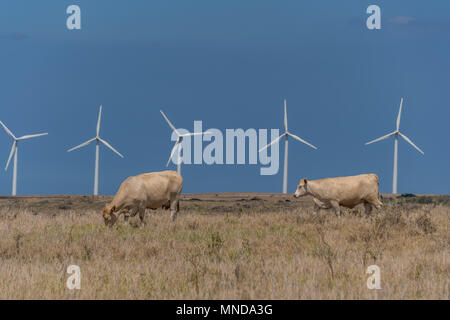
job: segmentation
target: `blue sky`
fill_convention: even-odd
[[[48,136],[22,142],[19,152],[18,194],[92,194],[95,150],[94,144],[68,154],[66,150],[94,136],[99,104],[103,105],[102,137],[126,156],[122,159],[103,147],[100,153],[100,194],[113,194],[126,177],[144,172],[164,170],[172,146],[170,129],[159,114],[160,107],[177,126],[192,130],[194,120],[203,120],[203,128],[282,128],[282,102],[287,99],[290,131],[319,147],[316,151],[296,142],[289,144],[289,192],[294,192],[300,177],[312,179],[372,172],[378,174],[382,192],[392,192],[393,138],[367,147],[363,143],[393,131],[401,97],[405,97],[401,130],[425,152],[424,157],[402,140],[399,144],[399,169],[398,192],[450,194],[450,136],[448,96],[450,89],[450,4],[449,0],[421,1],[364,1],[358,0],[336,1],[197,1],[55,1],[2,0],[0,6],[0,118],[17,136],[30,133],[49,132]],[[280,192],[282,185],[282,164],[275,176],[259,176],[260,165],[192,165],[183,167],[184,192],[227,192],[231,191]],[[66,27],[66,7],[72,4],[80,5],[82,12],[82,31],[69,31]],[[370,31],[366,28],[366,8],[372,4],[380,5],[382,14],[382,30]],[[5,166],[12,142],[6,132],[0,131],[0,165]],[[9,194],[11,190],[12,168],[0,171],[0,194]]]

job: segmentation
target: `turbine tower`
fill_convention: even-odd
[[[11,159],[14,154],[13,176],[12,187],[12,195],[14,196],[16,195],[17,187],[17,167],[18,149],[18,145],[19,141],[37,137],[49,134],[47,133],[43,133],[30,135],[26,135],[18,138],[8,129],[4,123],[0,121],[0,123],[8,134],[12,137],[14,141],[11,150],[5,169],[5,171],[7,170]]]
[[[185,137],[193,136],[198,135],[208,134],[211,132],[197,132],[191,133],[181,134],[170,121],[161,109],[160,112],[172,130],[176,133],[178,137],[174,146],[172,150],[168,161],[166,165],[166,167],[168,166],[176,151],[178,150],[177,157],[177,170],[178,174],[181,174],[181,150],[182,148],[181,143]]]
[[[424,156],[424,152],[411,141],[406,135],[402,134],[399,130],[403,102],[403,98],[401,98],[400,106],[396,124],[396,130],[393,132],[381,137],[367,143],[364,145],[368,145],[388,138],[392,136],[396,137],[395,138],[394,147],[394,156],[393,179],[393,194],[397,194],[397,177],[398,155],[398,137],[400,136],[405,140],[418,151]]]
[[[263,151],[265,149],[281,140],[283,138],[285,138],[285,142],[284,165],[283,184],[283,188],[282,190],[285,195],[287,192],[288,166],[288,138],[291,137],[294,139],[299,141],[309,146],[314,149],[318,148],[297,136],[289,132],[288,127],[287,115],[287,111],[286,98],[284,101],[284,121],[285,133],[284,133],[270,143],[260,149],[259,152]]]
[[[78,149],[82,147],[86,146],[95,141],[96,143],[96,152],[95,165],[94,188],[94,196],[98,196],[98,183],[99,161],[99,147],[100,143],[102,143],[123,159],[123,155],[121,154],[115,149],[106,141],[99,137],[101,118],[102,110],[102,106],[100,106],[97,125],[96,132],[96,136],[93,138],[79,145],[68,150],[68,152]]]

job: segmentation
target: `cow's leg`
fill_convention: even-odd
[[[314,203],[313,214],[315,215],[320,212],[321,209],[327,209],[327,207],[326,203],[316,198],[313,198]]]
[[[167,204],[166,202],[162,207],[165,211],[166,210],[170,209],[171,204],[170,199],[168,202],[167,200]]]
[[[127,208],[122,208],[118,214],[118,217],[123,214],[125,222],[126,221],[127,221],[129,217],[129,209]]]
[[[139,216],[141,224],[142,225],[140,226],[145,225],[145,207],[139,207],[137,211],[139,212]]]
[[[340,216],[340,212],[341,214],[340,209],[339,202],[337,201],[330,201],[331,206],[332,206],[335,211],[335,213],[339,218]]]
[[[125,212],[124,217],[125,221],[128,221],[128,218],[131,217],[137,216],[136,215],[138,211],[138,208],[136,207],[132,208],[127,208]]]
[[[178,194],[173,194],[175,195],[171,195],[170,204],[171,216],[173,222],[176,218],[179,210],[179,203]]]
[[[378,210],[380,210],[383,204],[378,198],[373,201],[370,203]]]
[[[129,210],[127,209],[122,209],[119,214],[118,216],[121,214],[123,214],[124,218],[124,221],[127,221],[129,217]]]
[[[138,214],[139,208],[140,207],[136,207],[132,208],[130,211],[129,209],[129,213],[130,217],[132,217],[136,216],[137,212]]]
[[[366,217],[369,217],[371,212],[372,212],[372,205],[369,203],[364,203]]]
[[[320,208],[315,202],[313,210],[313,215],[317,215],[318,211],[319,213]]]
[[[375,198],[368,199],[367,202],[372,208],[373,210],[374,206],[377,210],[380,210],[382,206],[382,203],[378,197],[373,197]]]

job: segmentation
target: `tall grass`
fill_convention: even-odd
[[[357,211],[346,211],[341,219],[325,211],[316,216],[308,209],[262,211],[250,209],[210,214],[205,210],[182,208],[177,220],[172,222],[168,213],[147,213],[145,226],[141,227],[134,221],[127,223],[121,221],[112,228],[105,227],[100,212],[96,210],[66,210],[52,214],[37,214],[24,208],[0,208],[0,299],[375,299],[448,299],[450,224],[450,206],[424,204],[410,209],[389,204],[376,216],[367,219]],[[381,289],[376,293],[366,287],[366,268],[374,263],[381,268]],[[81,267],[81,290],[66,289],[67,267],[73,263]]]

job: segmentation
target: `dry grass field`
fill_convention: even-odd
[[[312,216],[311,198],[300,199],[276,194],[192,194],[183,196],[180,213],[176,221],[172,222],[168,211],[147,212],[145,226],[139,226],[137,218],[124,222],[122,217],[114,227],[106,228],[99,210],[111,197],[72,196],[0,198],[0,299],[449,299],[450,196],[384,197],[384,207],[379,214],[366,219],[363,208],[344,210],[342,218],[337,218],[332,211],[322,211],[318,216]],[[366,268],[374,263],[381,268],[381,290],[369,290],[366,285],[367,279]],[[66,289],[67,267],[73,263],[81,268],[81,290]]]

